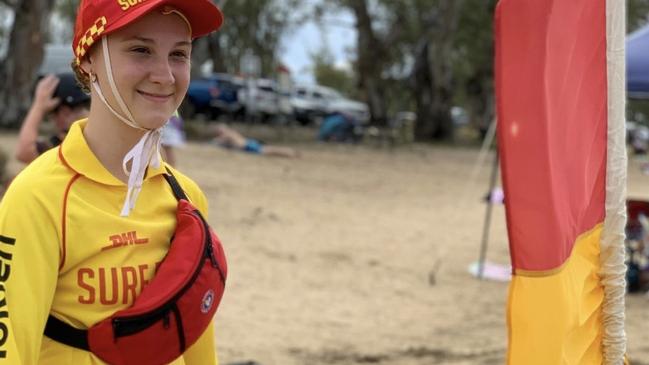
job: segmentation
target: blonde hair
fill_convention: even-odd
[[[74,60],[71,63],[71,67],[76,79],[77,83],[83,92],[90,94],[91,90],[90,89],[90,77],[85,71],[81,69],[80,65]]]

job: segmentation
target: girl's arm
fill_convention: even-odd
[[[183,356],[186,365],[218,365],[218,362],[214,338],[214,324],[211,323],[197,342],[186,351]]]
[[[23,365],[38,363],[44,328],[50,309],[58,277],[59,251],[59,237],[56,225],[29,185],[24,184],[26,179],[17,179],[12,184],[0,204],[0,363]]]

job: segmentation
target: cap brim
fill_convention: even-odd
[[[149,0],[131,11],[125,13],[122,17],[113,23],[107,26],[104,34],[108,34],[130,23],[134,20],[159,7],[165,5],[169,5],[182,13],[190,23],[193,39],[203,36],[219,29],[223,22],[223,14],[216,6],[209,1],[205,0],[163,0],[153,1]]]

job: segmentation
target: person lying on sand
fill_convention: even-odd
[[[277,146],[273,145],[263,144],[259,141],[251,138],[244,137],[242,134],[222,123],[218,123],[213,130],[213,137],[212,142],[222,147],[235,149],[250,153],[271,156],[293,158],[298,156],[297,152],[293,149],[289,147]]]

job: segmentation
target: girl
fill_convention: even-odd
[[[73,69],[82,86],[92,94],[89,118],[75,122],[61,146],[43,154],[25,169],[12,183],[0,205],[0,362],[12,364],[102,364],[106,363],[91,352],[63,344],[43,335],[48,317],[82,331],[132,305],[140,293],[154,278],[154,274],[169,251],[169,242],[175,234],[177,201],[164,175],[169,173],[175,177],[193,205],[206,217],[207,210],[206,198],[193,181],[161,162],[159,153],[160,129],[179,106],[185,95],[189,81],[192,40],[218,29],[223,21],[221,11],[207,0],[81,0],[75,26]],[[213,329],[211,324],[194,343],[189,345],[172,364],[216,364]],[[213,295],[204,298],[200,308],[207,313],[215,299]]]

